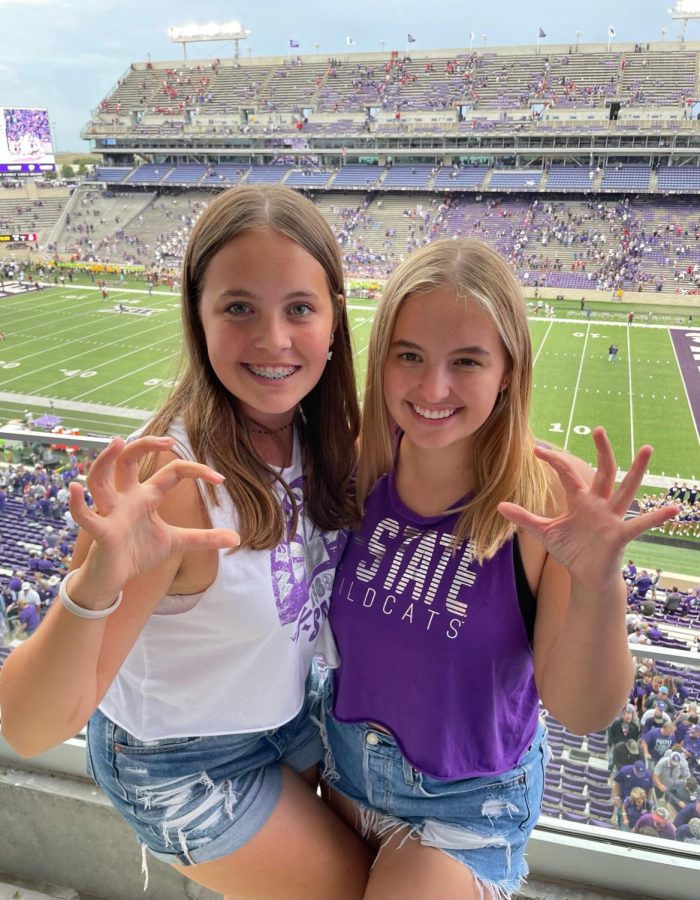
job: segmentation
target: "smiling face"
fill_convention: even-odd
[[[384,369],[384,398],[390,416],[403,431],[407,440],[419,448],[436,450],[452,447],[467,450],[474,434],[491,414],[499,394],[508,385],[507,356],[495,325],[489,315],[473,301],[460,299],[450,288],[437,288],[406,298],[398,312]]]
[[[245,231],[227,243],[211,258],[204,275],[199,312],[205,336],[209,360],[216,375],[227,391],[236,397],[244,414],[265,427],[273,429],[289,422],[298,403],[315,387],[325,368],[336,319],[325,272],[319,262],[292,239],[268,229]]]

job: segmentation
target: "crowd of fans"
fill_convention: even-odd
[[[638,662],[629,704],[607,730],[609,769],[612,781],[613,823],[623,830],[696,844],[700,843],[700,724],[697,702],[691,698],[683,677],[658,671],[652,659],[643,659]]]
[[[68,483],[81,477],[90,466],[90,456],[81,459],[70,453],[63,465],[51,466],[38,461],[32,465],[8,463],[0,465],[0,540],[3,546],[12,543],[12,558],[16,559],[19,551],[24,558],[23,565],[0,569],[0,646],[31,635],[39,625],[46,611],[56,597],[60,581],[66,572],[75,542],[77,528],[69,509]],[[16,524],[18,519],[21,523],[21,529]]]

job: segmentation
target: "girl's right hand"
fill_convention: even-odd
[[[69,485],[71,514],[78,525],[93,541],[86,563],[92,577],[100,586],[100,594],[114,597],[129,580],[149,571],[174,555],[193,550],[235,548],[241,542],[237,532],[227,529],[182,528],[170,525],[159,516],[158,510],[166,494],[185,478],[201,479],[212,484],[220,484],[224,477],[204,464],[181,459],[167,463],[144,482],[138,481],[140,460],[148,453],[167,452],[172,446],[173,438],[147,436],[126,444],[122,438],[115,438],[94,462],[87,480],[89,489],[99,513],[87,505],[83,488],[75,481]]]

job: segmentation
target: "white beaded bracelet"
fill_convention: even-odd
[[[63,606],[72,614],[80,618],[89,619],[99,619],[104,618],[112,614],[118,608],[122,601],[124,592],[120,591],[112,605],[103,609],[97,610],[88,609],[78,605],[70,598],[67,592],[67,587],[70,580],[78,570],[76,569],[66,575],[59,586],[58,596]]]

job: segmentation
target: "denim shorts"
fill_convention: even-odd
[[[401,753],[392,737],[366,723],[354,724],[339,723],[329,712],[331,700],[327,691],[323,706],[324,740],[327,744],[324,778],[332,787],[360,806],[359,826],[364,837],[397,835],[403,840],[419,838],[422,844],[440,849],[467,866],[484,889],[488,887],[500,898],[515,894],[528,871],[524,853],[528,839],[539,816],[544,786],[544,772],[548,757],[545,728],[542,724],[516,767],[503,773],[454,781],[436,780],[414,768]]]
[[[136,833],[139,843],[159,859],[171,864],[194,865],[222,858],[239,849],[258,833],[272,813],[281,793],[282,783],[281,763],[301,772],[316,765],[324,754],[318,727],[319,701],[316,691],[308,689],[305,704],[297,716],[280,727],[262,732],[140,741],[97,710],[89,721],[87,736],[88,770],[114,806]]]

